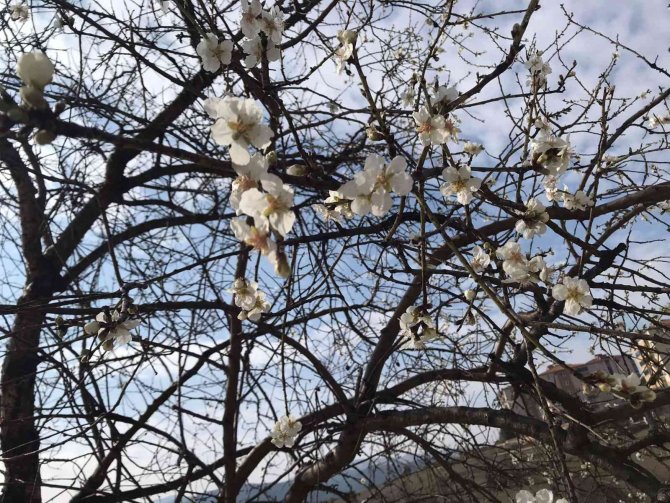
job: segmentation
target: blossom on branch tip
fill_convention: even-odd
[[[470,263],[470,265],[475,272],[479,274],[486,270],[490,263],[490,256],[486,253],[484,249],[479,246],[473,246],[472,253],[473,257]]]
[[[220,42],[217,36],[212,33],[207,33],[203,39],[196,45],[196,53],[200,56],[204,70],[213,73],[217,72],[222,66],[230,65],[232,56],[233,42],[229,40],[224,40]]]
[[[30,9],[23,1],[10,5],[10,16],[12,20],[17,21],[23,22],[27,21],[30,17]]]
[[[547,228],[546,223],[549,219],[549,216],[544,205],[535,198],[530,198],[526,204],[526,208],[524,212],[519,213],[521,219],[516,222],[515,227],[516,232],[522,235],[524,239],[529,239],[536,235],[541,235],[545,233]]]
[[[269,303],[265,300],[265,296],[264,292],[258,290],[258,286],[256,282],[247,280],[243,278],[239,278],[234,281],[233,287],[228,291],[235,295],[235,303],[241,310],[238,316],[238,320],[248,320],[256,322],[260,319],[261,314],[268,312],[270,307]]]
[[[525,490],[521,490],[516,494],[515,499],[515,503],[568,503],[566,499],[562,498],[554,500],[554,495],[552,491],[548,489],[540,489],[534,496],[532,492]]]
[[[281,42],[284,26],[283,15],[280,9],[276,5],[268,11],[263,10],[259,22],[259,28],[273,44],[280,44]]]
[[[221,99],[208,99],[205,106],[209,114],[214,116],[217,120],[211,128],[213,140],[218,144],[230,147],[230,153],[232,162],[238,165],[247,165],[252,158],[246,149],[252,145],[261,150],[270,144],[273,133],[271,129],[266,125],[262,123],[263,113],[261,109],[253,99],[238,98],[229,96]]]
[[[508,241],[505,245],[497,249],[496,252],[497,257],[503,260],[503,270],[512,281],[521,282],[521,283],[526,282],[529,278],[529,264],[525,253],[522,251],[519,243],[514,241]]]
[[[343,219],[348,219],[353,217],[353,213],[351,209],[351,201],[343,196],[340,192],[329,190],[329,197],[324,200],[323,204],[315,204],[311,206],[325,221],[332,220],[339,222]]]
[[[459,97],[459,93],[455,86],[448,87],[446,86],[440,86],[431,88],[431,97],[434,104],[447,104],[455,100]]]
[[[583,190],[579,190],[573,195],[568,192],[568,187],[564,185],[562,196],[562,200],[565,208],[569,210],[585,210],[586,208],[594,205],[594,202],[592,198],[586,194]]]
[[[440,187],[441,193],[446,197],[456,195],[458,202],[464,205],[469,204],[473,198],[473,193],[480,189],[482,180],[471,176],[471,168],[466,165],[458,168],[451,166],[444,169],[442,175],[447,182]]]
[[[140,324],[140,318],[131,318],[128,313],[121,314],[116,308],[109,314],[104,311],[100,312],[96,317],[95,321],[87,323],[84,327],[85,333],[89,335],[97,335],[103,343],[103,350],[111,350],[115,344],[123,345],[132,341],[132,334],[129,332]]]
[[[569,165],[572,154],[572,149],[569,142],[569,138],[557,137],[549,133],[539,134],[539,137],[531,141],[531,151],[533,158],[547,170],[547,174],[553,176],[557,177],[565,173]]]
[[[437,338],[439,334],[435,328],[435,324],[429,315],[421,308],[414,306],[410,306],[399,318],[400,333],[405,339],[401,347],[404,349],[424,349],[427,341]]]
[[[244,218],[238,218],[231,221],[231,228],[236,238],[262,254],[271,257],[276,253],[277,246],[270,236],[269,231],[265,231],[253,226],[248,225]]]
[[[460,132],[454,118],[446,118],[440,114],[432,115],[425,106],[412,114],[416,124],[416,130],[419,136],[420,140],[424,146],[433,145],[440,145],[445,143],[450,140],[456,142],[458,141],[458,133]]]
[[[537,51],[530,55],[525,63],[525,67],[529,70],[530,76],[527,84],[531,85],[535,84],[539,88],[544,86],[547,82],[547,76],[552,73],[552,67],[542,59],[543,52]]]
[[[242,194],[247,190],[258,187],[258,183],[265,177],[276,177],[268,173],[268,163],[266,157],[260,153],[256,153],[251,158],[249,163],[243,166],[232,164],[233,168],[238,175],[233,181],[231,185],[230,202],[232,208],[236,210],[238,216],[241,212],[239,207]]]
[[[470,142],[466,142],[463,146],[463,152],[470,155],[474,157],[480,153],[484,150],[483,145],[476,143]]]
[[[406,162],[403,157],[397,156],[386,166],[384,158],[375,154],[370,154],[366,159],[364,170],[356,174],[353,179],[342,185],[339,190],[343,197],[351,200],[351,210],[358,215],[364,215],[371,212],[376,216],[383,216],[389,211],[393,204],[391,193],[393,192],[405,197],[411,190],[413,182],[412,177],[405,171]]]
[[[241,0],[241,8],[242,16],[240,22],[240,28],[244,36],[250,39],[254,38],[259,34],[260,28],[260,23],[258,18],[262,11],[262,7],[259,0],[252,0],[249,4],[248,0]]]
[[[277,448],[292,448],[295,444],[296,439],[302,428],[302,423],[291,415],[280,417],[273,427],[271,433],[271,441]]]
[[[270,227],[275,230],[284,238],[293,227],[296,217],[291,208],[293,204],[293,189],[287,185],[282,183],[278,177],[270,175],[261,179],[261,185],[265,192],[252,188],[244,192],[241,197],[239,207],[241,212],[253,217],[256,226],[260,229],[267,232]]]
[[[55,69],[54,65],[46,55],[41,51],[35,51],[22,54],[17,61],[16,72],[19,77],[26,85],[31,86],[40,91],[44,91],[44,87],[52,81]]]
[[[337,37],[341,44],[341,46],[335,51],[336,71],[338,75],[343,71],[345,62],[348,61],[353,54],[354,46],[357,36],[357,32],[350,30],[343,30],[338,33]]]
[[[279,48],[270,40],[263,41],[259,35],[251,39],[245,40],[242,43],[242,48],[247,56],[244,61],[245,66],[248,68],[256,67],[263,59],[265,57],[269,63],[279,60],[281,56]]]
[[[589,309],[592,304],[592,298],[587,280],[565,276],[561,282],[553,287],[552,292],[553,298],[559,301],[565,301],[564,313],[570,315],[577,315],[581,313],[583,309]]]

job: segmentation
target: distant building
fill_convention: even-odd
[[[573,371],[585,376],[600,371],[609,374],[628,374],[633,373],[640,374],[634,359],[626,355],[599,355],[587,362],[579,364],[572,364],[565,366],[554,364],[539,375],[544,380],[555,384],[557,388],[570,394],[578,396],[583,402],[590,404],[595,411],[604,407],[609,403],[616,403],[619,399],[610,394],[587,389],[581,380],[574,376]],[[519,414],[543,419],[542,407],[537,398],[524,393],[519,393],[516,388],[511,386],[502,389],[499,394],[499,400],[502,406]],[[509,437],[502,435],[502,441]]]
[[[670,388],[670,319],[660,321],[661,327],[652,326],[645,331],[645,334],[667,338],[668,342],[654,341],[643,339],[639,339],[639,348],[635,355],[642,372],[645,382],[649,383],[649,387],[656,390]]]

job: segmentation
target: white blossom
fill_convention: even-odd
[[[265,155],[256,152],[251,158],[248,164],[240,166],[232,163],[233,168],[238,175],[233,181],[231,185],[230,202],[232,208],[236,210],[238,216],[241,212],[239,206],[242,194],[247,190],[258,187],[258,183],[264,178],[277,177],[268,173],[268,162]]]
[[[400,333],[405,339],[402,345],[403,349],[424,349],[427,341],[439,337],[439,334],[435,328],[433,321],[423,309],[415,306],[411,306],[399,317]]]
[[[212,73],[216,72],[223,66],[229,65],[231,62],[233,42],[229,40],[224,40],[220,42],[217,36],[213,33],[207,33],[203,39],[196,45],[196,51],[202,61],[202,65],[204,70]]]
[[[415,91],[413,86],[409,86],[405,92],[401,97],[402,102],[403,106],[408,107],[413,107],[416,96]]]
[[[649,118],[649,127],[653,129],[659,126],[659,125],[663,125],[670,124],[670,114],[660,115],[653,114]]]
[[[463,151],[468,154],[474,157],[480,153],[484,150],[483,145],[482,145],[478,143],[469,142],[465,142],[463,146]]]
[[[445,143],[450,140],[456,142],[458,141],[458,133],[460,132],[454,119],[445,117],[439,114],[431,115],[428,109],[424,106],[412,114],[416,124],[416,130],[423,145],[425,146],[432,145],[440,145]]]
[[[438,104],[440,103],[447,104],[455,100],[459,97],[459,93],[455,86],[450,87],[444,86],[439,86],[439,87],[431,89],[433,103]]]
[[[569,210],[585,210],[586,208],[594,205],[594,202],[592,198],[586,194],[583,190],[579,190],[573,195],[568,192],[568,187],[564,185],[562,196],[562,200],[565,208]]]
[[[548,489],[540,489],[534,496],[532,492],[525,490],[521,490],[516,494],[515,499],[515,503],[568,503],[567,499],[561,498],[554,500],[554,495],[552,491]]]
[[[263,112],[254,100],[227,96],[217,100],[210,99],[206,104],[206,110],[217,119],[211,129],[214,141],[218,144],[230,147],[230,153],[232,162],[239,165],[249,164],[251,157],[246,149],[251,145],[261,149],[267,147],[270,143],[273,131],[266,125],[262,124]]]
[[[160,9],[163,15],[167,14],[169,11],[171,1],[169,0],[154,0],[153,4],[159,9]]]
[[[577,315],[581,313],[583,309],[589,309],[592,304],[592,298],[587,280],[565,276],[560,284],[553,286],[552,293],[553,298],[559,301],[565,301],[564,313],[570,315]]]
[[[640,408],[643,402],[653,402],[656,397],[656,393],[644,385],[642,385],[640,376],[635,373],[631,373],[627,376],[620,374],[615,374],[611,376],[611,391],[615,394],[620,396],[631,402],[631,405],[636,408]]]
[[[251,310],[256,302],[257,289],[258,285],[256,282],[242,278],[237,278],[234,282],[232,287],[227,291],[235,295],[235,305],[246,311]]]
[[[265,193],[255,188],[251,188],[242,194],[239,207],[240,211],[254,218],[255,225],[261,230],[268,232],[269,226],[284,237],[290,232],[294,224],[296,216],[292,210],[294,190],[289,186],[282,183],[278,177],[270,175],[261,179],[261,185]]]
[[[116,309],[109,314],[103,311],[96,316],[95,321],[87,323],[84,327],[85,334],[93,335],[97,335],[106,342],[111,340],[111,343],[103,344],[104,350],[111,349],[114,344],[124,345],[132,341],[132,334],[129,332],[140,324],[140,318],[130,318],[128,314],[123,315]]]
[[[476,296],[476,292],[475,291],[471,289],[468,289],[463,292],[465,299],[470,302],[474,300]]]
[[[470,263],[471,266],[474,271],[479,274],[486,270],[490,263],[490,256],[479,246],[474,246],[472,251],[473,257]]]
[[[268,62],[273,62],[279,60],[281,56],[279,48],[270,40],[266,40],[265,48],[263,41],[259,35],[251,39],[245,40],[242,43],[242,48],[247,56],[244,61],[245,66],[248,68],[252,68],[258,65],[263,60],[264,52]]]
[[[23,22],[27,21],[30,17],[30,10],[28,6],[23,2],[19,2],[12,5],[10,5],[10,16],[12,20],[17,21]]]
[[[53,64],[45,54],[41,51],[34,51],[29,53],[25,53],[18,59],[16,67],[16,72],[19,77],[24,83],[41,91],[52,81],[55,68]]]
[[[353,55],[354,46],[357,36],[357,32],[350,30],[343,30],[338,33],[337,37],[341,44],[339,48],[335,51],[336,71],[338,75],[343,71],[345,62]]]
[[[276,5],[268,11],[262,11],[259,23],[260,30],[267,36],[269,43],[270,41],[274,44],[280,44],[284,28],[283,15],[280,9]]]
[[[458,168],[451,166],[444,169],[442,175],[447,182],[440,187],[441,192],[446,198],[455,194],[459,203],[465,205],[470,203],[473,198],[473,192],[476,192],[481,186],[482,180],[471,176],[471,168],[466,165]]]
[[[340,192],[330,190],[328,198],[324,200],[324,204],[315,204],[311,206],[325,221],[332,220],[339,222],[343,219],[348,219],[353,217],[353,212],[351,211],[350,200],[345,198]]]
[[[513,281],[524,283],[529,280],[529,264],[525,254],[521,249],[520,243],[513,241],[509,241],[504,245],[496,250],[496,255],[503,260],[503,269],[509,278]]]
[[[552,73],[552,69],[550,65],[542,60],[542,51],[537,51],[529,56],[525,64],[526,68],[529,70],[530,76],[528,83],[528,85],[535,83],[538,87],[542,87],[546,84],[548,75]]]
[[[244,36],[250,39],[256,38],[260,30],[260,22],[258,18],[262,11],[262,7],[259,0],[252,0],[250,4],[247,0],[241,0],[241,8],[242,16],[240,22],[240,28]]]
[[[568,169],[572,151],[571,146],[569,142],[569,138],[557,137],[551,134],[540,134],[538,138],[531,141],[531,149],[533,156],[547,171],[549,175],[556,176],[562,175]]]
[[[524,239],[529,239],[536,235],[541,235],[545,233],[547,228],[546,223],[549,219],[549,216],[544,205],[535,198],[530,198],[526,204],[526,208],[525,212],[520,213],[521,219],[516,222],[515,227],[516,232],[522,235]]]
[[[391,193],[393,192],[405,197],[411,190],[413,181],[410,175],[405,171],[406,162],[403,157],[397,156],[386,166],[384,158],[375,154],[370,154],[366,160],[364,170],[356,174],[354,178],[340,187],[339,192],[346,198],[351,200],[351,210],[358,215],[364,215],[371,212],[376,216],[382,216],[389,211],[393,204]]]
[[[554,176],[548,176],[544,178],[543,183],[545,189],[545,193],[547,200],[551,202],[556,200],[557,195],[559,191],[556,186],[558,182],[558,178]]]
[[[279,448],[292,448],[294,445],[298,435],[302,428],[302,423],[291,415],[281,417],[275,424],[271,432],[271,442]]]
[[[237,318],[242,321],[247,320],[254,322],[259,321],[262,314],[268,312],[270,308],[270,304],[265,299],[265,293],[261,291],[256,291],[253,300],[253,304],[246,310],[241,310]]]
[[[239,218],[231,221],[231,228],[236,238],[262,254],[267,256],[273,260],[276,253],[276,244],[269,235],[268,231],[264,231],[254,226],[247,224],[244,218]]]

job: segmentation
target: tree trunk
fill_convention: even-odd
[[[45,297],[31,295],[29,292],[18,300],[18,311],[5,350],[0,387],[0,443],[5,461],[5,478],[1,499],[3,503],[27,502],[32,503],[41,503],[41,484],[39,468],[39,435],[35,427],[34,404],[36,373],[39,361],[38,352],[41,327],[44,320],[44,313],[37,307]]]

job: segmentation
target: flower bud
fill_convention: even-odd
[[[464,291],[464,295],[466,299],[466,300],[471,301],[476,297],[476,293],[474,290],[470,289]]]
[[[277,252],[276,256],[275,265],[275,271],[280,277],[284,278],[288,278],[291,273],[291,269],[286,256],[284,252]]]
[[[337,35],[338,40],[343,44],[352,44],[356,41],[357,37],[357,32],[352,30],[340,30]]]
[[[43,52],[39,51],[35,51],[30,53],[24,53],[18,60],[16,67],[16,72],[23,82],[30,86],[43,90],[45,86],[52,81],[55,68],[53,64]]]
[[[7,117],[15,122],[22,123],[27,121],[28,119],[26,112],[19,107],[15,106],[7,112]]]
[[[366,133],[368,138],[372,141],[378,141],[383,140],[384,136],[381,132],[374,127],[374,126],[371,125],[366,128]]]
[[[299,164],[296,164],[289,166],[286,171],[286,173],[292,176],[305,176],[307,170],[306,166]]]
[[[45,99],[41,90],[31,85],[21,86],[20,93],[21,97],[24,104],[29,108],[40,110],[44,110],[48,108],[48,104]]]
[[[267,161],[270,166],[274,165],[277,161],[277,154],[275,150],[268,152],[265,157]]]
[[[62,316],[58,315],[55,319],[55,324],[58,326],[63,326],[64,324],[64,320]]]
[[[53,132],[48,130],[42,129],[35,134],[33,138],[37,145],[46,145],[51,144],[55,139],[57,135]]]

